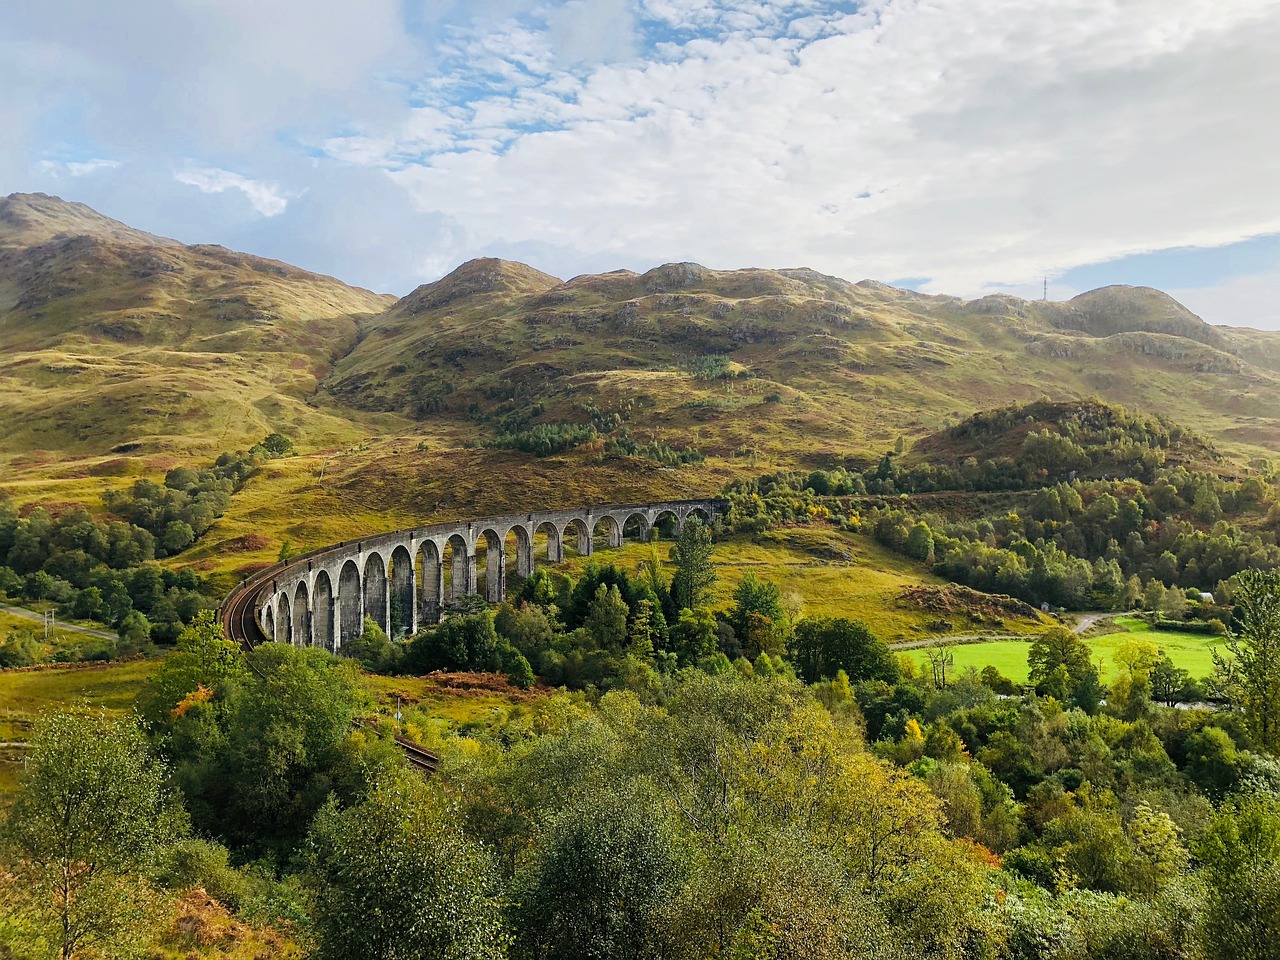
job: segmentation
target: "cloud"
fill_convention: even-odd
[[[77,196],[158,233],[230,243],[265,242],[271,255],[325,268],[356,282],[403,291],[468,256],[524,252],[555,275],[689,258],[718,267],[806,265],[849,278],[927,277],[930,291],[975,295],[994,289],[1039,291],[1040,278],[1146,251],[1211,247],[1280,231],[1280,197],[1273,184],[1280,126],[1267,121],[1280,97],[1280,7],[1272,0],[864,0],[240,0],[137,0],[105,17],[97,0],[0,5],[0,187],[76,186]],[[1222,299],[1223,315],[1266,308],[1198,276],[1179,286]],[[94,177],[44,159],[113,157],[122,167]],[[338,182],[369,192],[367,203],[336,190]],[[211,199],[231,190],[250,203]]]
[[[66,175],[73,177],[82,177],[105,170],[112,170],[121,166],[120,161],[97,158],[83,161],[71,161],[43,160],[37,165],[39,169],[56,177]]]
[[[6,88],[6,99],[56,99],[53,108],[61,113],[60,134],[79,133],[111,148],[113,154],[157,148],[192,153],[253,149],[260,137],[273,138],[281,129],[332,126],[354,113],[376,120],[386,108],[384,81],[417,64],[420,59],[402,25],[400,0],[223,0],[132,0],[105,15],[100,0],[44,0],[33,4],[7,4],[0,13],[0,35],[21,38],[15,45],[29,52]]]
[[[1280,288],[1280,264],[1273,269],[1230,279],[1218,284],[1204,287],[1169,290],[1169,294],[1210,323],[1253,327],[1271,330],[1280,330],[1280,299],[1276,296]]]
[[[807,264],[848,277],[930,275],[930,290],[967,294],[1145,250],[1220,244],[1280,229],[1280,198],[1271,187],[1280,127],[1256,121],[1280,95],[1280,73],[1271,65],[1280,41],[1280,9],[1265,0],[1232,3],[1084,0],[1049,6],[1027,0],[985,2],[895,0],[870,5],[855,15],[828,9],[815,29],[812,5],[764,5],[753,20],[748,4],[681,5],[685,30],[714,21],[718,33],[677,44],[638,62],[607,63],[579,76],[549,67],[538,84],[494,84],[462,106],[454,148],[402,166],[394,174],[424,211],[437,211],[465,225],[478,245],[534,239],[641,264],[686,254],[722,266]],[[676,20],[678,8],[649,3],[646,10]],[[787,22],[778,6],[805,16]],[[524,51],[520,71],[539,60]],[[483,76],[502,74],[490,63]]]
[[[229,190],[237,190],[243,193],[255,211],[265,217],[275,217],[286,212],[290,198],[283,193],[278,185],[252,179],[233,172],[221,169],[192,167],[173,173],[174,179],[179,183],[195,187],[207,194],[219,194]]]

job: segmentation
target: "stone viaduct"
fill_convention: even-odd
[[[506,593],[510,568],[520,577],[531,575],[537,561],[562,562],[567,541],[582,555],[591,555],[596,543],[618,548],[629,538],[647,542],[653,529],[671,525],[677,532],[691,515],[709,521],[725,509],[723,500],[690,500],[631,505],[612,505],[494,517],[432,525],[380,534],[319,549],[258,572],[238,586],[223,605],[223,621],[230,637],[247,643],[263,639],[335,650],[361,633],[366,615],[390,635],[416,632],[422,625],[437,622],[443,604],[477,592],[491,602],[500,602]],[[255,627],[260,637],[247,636]]]

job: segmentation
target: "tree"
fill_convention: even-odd
[[[1177,667],[1163,650],[1159,660],[1150,670],[1151,695],[1153,700],[1171,707],[1178,703],[1196,699],[1201,693],[1196,682],[1187,669]]]
[[[926,650],[926,657],[930,665],[932,678],[935,687],[942,691],[947,685],[946,679],[947,673],[954,665],[954,653],[944,648],[931,648]]]
[[[1029,678],[1038,688],[1055,684],[1055,673],[1069,683],[1070,694],[1095,686],[1098,679],[1097,669],[1091,662],[1089,649],[1080,638],[1065,628],[1055,626],[1039,636],[1032,642],[1028,654]]]
[[[4,841],[32,914],[48,931],[47,940],[56,946],[59,960],[69,960],[84,948],[93,948],[111,957],[134,953],[155,912],[151,893],[136,875],[151,866],[162,846],[182,831],[181,809],[166,789],[166,769],[150,753],[144,733],[134,720],[62,712],[38,720],[14,803],[8,814]]]
[[[518,606],[503,603],[495,617],[495,628],[499,634],[507,639],[520,653],[533,662],[537,662],[545,651],[549,649],[559,630],[559,626],[554,617],[554,610],[528,601],[521,601]]]
[[[1274,795],[1254,794],[1227,801],[1193,847],[1197,858],[1205,865],[1208,893],[1202,924],[1207,955],[1219,960],[1272,960],[1280,955],[1280,803]]]
[[[593,599],[588,608],[585,626],[600,649],[619,651],[627,641],[627,622],[629,610],[616,585],[608,586],[601,582],[597,588]]]
[[[1132,867],[1134,888],[1149,895],[1167,884],[1185,868],[1187,855],[1177,828],[1167,813],[1154,811],[1145,801],[1137,805],[1126,831],[1133,845],[1135,855]]]
[[[757,578],[754,572],[748,571],[735,589],[733,595],[735,604],[729,615],[729,621],[744,649],[753,655],[766,651],[772,652],[772,634],[781,630],[787,618],[782,606],[780,592],[776,584]]]
[[[684,523],[676,543],[671,549],[671,559],[676,568],[672,578],[671,591],[674,599],[680,608],[697,609],[715,581],[716,577],[712,560],[712,546],[710,530],[698,517],[689,517]]]
[[[655,640],[659,637],[655,619],[662,615],[655,610],[655,602],[646,596],[637,602],[636,610],[628,631],[628,643],[630,652],[635,656],[646,661],[651,659],[655,651]]]
[[[681,885],[683,859],[661,812],[642,801],[607,795],[602,798],[593,797],[564,811],[554,822],[515,881],[517,955],[555,960],[591,957],[600,960],[634,960],[665,955],[662,945],[667,933],[664,913]]]
[[[898,676],[898,668],[889,649],[863,623],[843,618],[806,618],[797,623],[790,649],[791,657],[803,679],[809,683],[833,678],[842,668],[853,682],[871,679],[894,681]]]
[[[187,649],[171,674],[168,662],[154,685],[148,684],[141,699],[145,715],[156,718],[155,735],[173,761],[176,776],[197,827],[233,846],[259,853],[287,854],[292,851],[331,792],[347,799],[363,791],[366,772],[386,761],[372,743],[364,752],[351,722],[364,700],[353,666],[320,650],[271,643],[260,645],[242,659],[234,647],[223,641],[215,623],[190,635],[185,632]]]
[[[271,457],[282,457],[292,455],[294,451],[294,446],[291,439],[277,432],[273,432],[263,439],[259,444]]]
[[[177,554],[192,544],[195,539],[195,534],[191,526],[182,520],[173,520],[166,525],[159,539],[158,544],[166,555]]]
[[[241,649],[227,639],[213,612],[205,610],[199,613],[191,624],[180,633],[176,641],[176,649],[166,657],[160,670],[145,683],[137,698],[137,705],[144,719],[153,732],[163,743],[173,724],[185,715],[185,711],[176,712],[184,699],[202,688],[210,692],[228,679],[238,683],[248,678],[248,672]]]
[[[121,620],[117,629],[118,634],[122,643],[134,649],[141,648],[150,640],[151,630],[151,624],[145,616],[136,610],[131,610]]]
[[[918,521],[911,529],[907,536],[906,547],[907,554],[918,561],[927,562],[932,560],[934,552],[934,541],[932,532],[927,524],[923,521]]]
[[[1157,611],[1160,615],[1171,619],[1180,620],[1185,619],[1187,610],[1187,601],[1185,592],[1174,587],[1166,591],[1163,598],[1158,606]]]
[[[333,801],[320,811],[308,839],[308,880],[315,893],[315,918],[320,937],[318,956],[324,960],[377,960],[418,957],[446,960],[499,960],[507,954],[494,866],[484,848],[467,837],[459,812],[417,775],[402,770],[379,781],[364,802],[344,811]]]
[[[1120,675],[1112,685],[1108,703],[1109,709],[1116,715],[1126,720],[1136,720],[1145,713],[1152,696],[1151,673],[1160,662],[1161,652],[1151,641],[1133,638],[1127,638],[1121,642],[1113,656],[1116,663],[1121,669]]]
[[[1240,624],[1239,632],[1229,633],[1225,644],[1229,654],[1214,650],[1215,668],[1230,699],[1243,711],[1250,731],[1258,745],[1272,754],[1280,753],[1280,571],[1247,570],[1238,575],[1234,598]]]
[[[1142,595],[1143,606],[1150,611],[1157,612],[1164,603],[1166,589],[1160,581],[1153,577],[1147,583]]]
[[[708,610],[693,610],[686,608],[681,611],[679,619],[671,629],[670,634],[671,643],[681,665],[686,666],[695,664],[700,660],[716,651],[717,637],[715,617]]]
[[[406,659],[409,668],[424,672],[436,670],[472,670],[495,671],[501,667],[498,638],[494,625],[494,614],[485,607],[477,612],[450,615],[433,628],[420,634],[412,641]]]
[[[1210,524],[1214,523],[1222,517],[1222,509],[1217,495],[1210,480],[1206,479],[1199,488],[1194,498],[1193,508],[1196,515],[1201,521]]]
[[[398,665],[403,654],[403,647],[389,639],[379,625],[371,618],[366,616],[363,621],[361,634],[343,645],[339,655],[358,661],[369,670],[382,673],[393,672]]]

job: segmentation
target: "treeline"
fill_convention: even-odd
[[[233,494],[239,490],[261,462],[292,453],[292,443],[284,436],[273,433],[248,451],[221,454],[213,466],[208,468],[176,467],[167,472],[162,486],[142,478],[127,490],[109,490],[102,497],[106,511],[153,535],[155,557],[164,557],[181,552],[207,531],[212,522],[224,513]]]
[[[908,471],[898,478],[897,492],[926,492],[912,487],[913,482],[947,483],[934,489],[998,490],[1031,488],[1080,475],[1096,477],[1104,475],[1153,480],[1171,454],[1190,461],[1207,461],[1219,459],[1208,441],[1176,424],[1159,417],[1145,417],[1097,400],[1059,402],[1046,400],[980,412],[924,441],[922,450],[943,472],[915,474]],[[956,455],[955,451],[999,451],[1001,455],[988,458]]]
[[[1273,527],[1246,529],[1238,521],[1267,522],[1276,492],[1254,477],[1241,483],[1227,482],[1178,467],[1148,485],[1132,481],[1080,481],[1035,491],[1020,509],[978,520],[951,520],[937,513],[913,513],[889,504],[869,509],[861,523],[883,546],[933,564],[940,575],[975,588],[1072,609],[1116,609],[1134,606],[1153,595],[1153,583],[1178,592],[1212,592],[1223,602],[1230,601],[1230,580],[1244,570],[1280,567],[1280,553]]]
[[[491,440],[484,441],[483,445],[490,448],[516,450],[542,457],[552,456],[579,447],[595,449],[609,456],[642,458],[667,466],[701,462],[705,457],[694,448],[678,449],[660,441],[638,441],[632,438],[625,427],[604,433],[592,424],[552,423],[538,425],[508,433],[500,433]]]
[[[694,448],[679,449],[659,440],[643,441],[634,439],[625,425],[635,411],[633,405],[628,403],[619,409],[606,410],[589,401],[581,405],[581,410],[589,419],[588,423],[565,422],[530,424],[530,420],[543,412],[542,405],[523,405],[497,417],[494,437],[481,443],[485,448],[512,449],[542,457],[553,456],[579,447],[609,456],[646,459],[665,466],[674,466],[702,462],[704,455]]]
[[[1099,402],[1059,403],[1045,402],[978,413],[962,423],[922,441],[909,459],[904,457],[904,440],[877,462],[861,470],[845,466],[803,474],[786,472],[731,483],[729,494],[768,496],[776,490],[808,491],[819,496],[851,496],[917,494],[947,491],[988,492],[1030,490],[1079,479],[1132,478],[1149,484],[1179,465],[1168,460],[1171,452],[1192,463],[1206,463],[1220,459],[1205,440],[1168,421],[1141,417]],[[1002,451],[994,456],[956,455],[956,447]]]
[[[11,600],[55,603],[60,617],[100,621],[120,632],[121,644],[113,651],[103,644],[92,644],[78,654],[95,659],[137,652],[150,641],[171,642],[199,611],[216,605],[204,579],[193,573],[164,570],[153,562],[186,550],[226,509],[232,497],[262,461],[291,453],[293,444],[280,434],[271,434],[248,451],[221,454],[213,466],[205,468],[177,467],[167,473],[162,485],[142,478],[127,489],[107,491],[102,498],[103,517],[96,517],[80,504],[54,513],[39,505],[22,516],[10,499],[0,493],[0,594]],[[0,651],[0,662],[20,666],[41,655],[30,631],[7,640]]]

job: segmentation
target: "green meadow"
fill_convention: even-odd
[[[1185,632],[1154,630],[1137,617],[1121,617],[1113,621],[1114,631],[1084,640],[1093,651],[1095,661],[1100,666],[1104,682],[1116,676],[1115,653],[1124,640],[1138,638],[1149,641],[1167,653],[1176,666],[1186,669],[1194,678],[1203,679],[1213,672],[1213,651],[1223,644],[1222,638]],[[955,657],[954,667],[958,672],[972,666],[978,670],[989,665],[994,666],[1003,674],[1016,682],[1026,682],[1028,673],[1027,656],[1030,646],[1029,641],[1002,640],[955,645],[947,648]],[[915,658],[924,670],[928,670],[927,656],[921,651]]]

